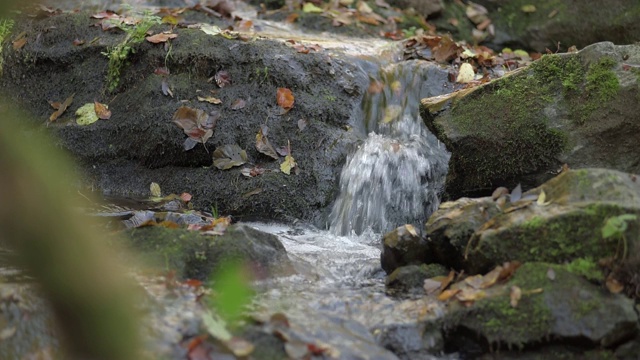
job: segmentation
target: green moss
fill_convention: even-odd
[[[605,102],[611,100],[617,95],[620,87],[619,81],[615,73],[611,69],[617,64],[615,60],[606,56],[601,58],[594,64],[589,67],[586,78],[586,90],[590,97],[594,97],[596,101]]]
[[[3,62],[3,50],[5,41],[10,34],[13,28],[15,23],[12,19],[0,19],[0,75],[2,74]]]
[[[565,266],[566,270],[577,275],[583,276],[587,279],[593,281],[600,281],[604,280],[603,274],[597,263],[590,258],[577,258],[572,261]]]
[[[451,123],[461,136],[472,135],[476,140],[487,139],[486,143],[468,143],[469,151],[465,151],[464,144],[454,156],[451,169],[454,173],[458,167],[462,169],[473,169],[478,172],[465,174],[466,184],[461,184],[464,189],[475,189],[490,186],[490,180],[495,177],[505,178],[514,177],[548,165],[555,157],[565,149],[568,136],[560,130],[548,128],[548,120],[543,111],[545,107],[554,101],[555,94],[562,85],[560,80],[565,72],[570,73],[568,84],[572,84],[581,76],[570,69],[574,69],[575,65],[567,65],[568,58],[550,57],[534,64],[528,72],[505,77],[488,85],[489,88],[472,92],[461,100],[454,103],[449,114]],[[477,148],[484,148],[484,152],[478,152]]]

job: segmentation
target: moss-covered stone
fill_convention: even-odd
[[[272,275],[290,274],[293,270],[283,246],[274,235],[261,232],[246,225],[231,225],[222,236],[202,236],[199,232],[179,229],[170,229],[158,226],[152,227],[135,228],[127,231],[128,243],[149,267],[165,271],[175,270],[178,277],[205,280],[225,261],[242,261],[249,262],[257,277],[264,277]]]
[[[638,172],[640,164],[629,155],[634,151],[630,144],[640,137],[635,129],[640,127],[634,119],[638,110],[636,106],[640,93],[637,77],[619,64],[625,57],[634,62],[639,56],[638,46],[617,47],[610,43],[599,43],[576,53],[544,56],[529,67],[480,87],[452,94],[448,97],[422,100],[421,114],[427,125],[452,153],[445,192],[452,198],[486,193],[498,186],[514,186],[521,182],[524,188],[536,186],[550,178],[549,174],[563,164],[597,167],[611,167],[628,172]],[[605,144],[616,142],[621,147],[612,147]]]
[[[538,349],[552,338],[556,341],[581,337],[584,341],[585,350],[590,348],[595,344],[601,345],[610,344],[613,339],[619,340],[635,333],[637,320],[632,303],[629,299],[602,291],[599,287],[568,271],[565,266],[545,263],[528,263],[521,266],[506,284],[487,289],[485,298],[478,299],[468,307],[453,302],[451,312],[445,319],[445,327],[452,333],[460,334],[460,329],[466,329],[482,339],[485,347],[494,349],[516,347],[527,348],[535,343]],[[516,306],[512,306],[510,292],[513,287],[518,287],[522,294]],[[554,277],[549,276],[550,269],[554,271]]]

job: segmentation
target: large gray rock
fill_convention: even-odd
[[[611,43],[597,43],[577,53],[544,56],[527,68],[484,85],[449,95],[423,100],[422,115],[427,125],[452,153],[445,192],[452,198],[488,192],[499,186],[513,187],[520,181],[525,189],[537,186],[551,177],[565,162],[570,168],[599,167],[610,168],[632,173],[640,173],[637,145],[640,141],[640,123],[636,120],[639,112],[637,97],[640,76],[636,64],[640,63],[640,45],[616,46]]]
[[[248,41],[208,35],[198,29],[177,29],[168,53],[162,44],[139,43],[123,69],[120,84],[112,94],[106,91],[107,57],[101,54],[125,39],[125,34],[118,30],[103,32],[90,17],[91,13],[81,12],[34,19],[25,16],[16,21],[15,34],[26,31],[27,44],[18,52],[9,46],[3,51],[4,72],[0,78],[1,94],[29,111],[37,124],[47,123],[53,110],[46,100],[61,101],[75,93],[74,102],[57,121],[48,124],[48,129],[58,137],[60,144],[82,164],[88,185],[114,195],[148,195],[149,182],[158,182],[165,194],[188,192],[192,194],[194,206],[201,208],[217,206],[219,213],[281,219],[292,217],[313,218],[334,199],[339,171],[348,152],[347,147],[357,141],[358,135],[347,129],[351,116],[360,105],[361,96],[368,83],[366,76],[358,71],[352,62],[329,56],[325,51],[302,54],[281,42],[261,39]],[[221,114],[213,134],[204,147],[201,143],[189,152],[182,149],[187,135],[171,121],[174,114],[181,105]],[[218,146],[236,144],[247,151],[247,167],[262,166],[268,172],[252,178],[242,176],[239,167],[221,171],[212,166],[212,153]],[[275,148],[290,145],[300,173],[285,174],[279,171],[284,158],[275,160],[256,151],[256,136],[262,124],[269,127],[268,138]],[[76,125],[74,113],[79,107],[95,100],[108,104],[113,116],[88,126]],[[276,92],[279,87],[291,89],[295,99],[294,107],[284,115],[276,102]],[[165,66],[172,72],[165,78],[175,97],[162,95],[163,76],[155,75],[154,69]],[[220,70],[227,71],[232,82],[221,89],[210,79]],[[200,101],[196,97],[213,95],[223,101],[219,106]],[[246,107],[236,110],[230,109],[233,102],[240,98],[246,100]],[[298,119],[307,119],[308,125],[301,131],[298,126]],[[84,46],[73,46],[74,39],[86,39]],[[154,27],[155,32],[167,30],[167,24]]]
[[[507,283],[489,288],[477,300],[463,304],[456,301],[450,303],[451,311],[444,320],[449,335],[464,336],[479,339],[485,348],[508,347],[526,348],[530,345],[536,344],[535,351],[556,343],[570,342],[585,350],[595,347],[611,347],[634,336],[638,331],[638,317],[634,309],[634,301],[619,294],[612,294],[605,290],[566,270],[564,266],[541,263],[528,263],[519,268]],[[522,295],[514,307],[511,294],[513,286],[519,288]],[[554,276],[548,276],[552,270]]]
[[[640,180],[634,175],[603,169],[584,169],[566,171],[537,188],[523,194],[523,199],[511,203],[507,200],[503,205],[491,198],[469,199],[464,198],[455,202],[442,204],[440,210],[433,214],[426,225],[426,238],[433,261],[473,274],[486,272],[495,266],[507,261],[541,261],[555,263],[569,262],[584,258],[596,268],[595,262],[601,259],[616,256],[623,258],[621,238],[603,238],[601,230],[607,220],[625,214],[640,216]],[[636,239],[640,239],[640,227],[636,221],[629,221],[624,234],[629,249],[627,254],[634,254],[640,246]],[[538,204],[537,199],[544,190],[545,200]]]
[[[245,263],[256,278],[265,278],[271,276],[290,275],[295,272],[284,247],[275,235],[263,232],[244,224],[233,224],[226,229],[223,235],[217,236],[203,236],[197,231],[191,231],[179,229],[170,229],[158,226],[137,228],[129,230],[125,233],[128,238],[127,242],[141,257],[147,264],[166,270],[176,270],[176,275],[180,278],[191,278],[205,281],[213,273],[221,269],[224,264],[237,261]]]
[[[640,24],[637,20],[640,13],[640,3],[633,0],[617,0],[607,1],[605,8],[601,1],[593,0],[580,1],[566,0],[541,0],[537,1],[523,0],[479,0],[475,2],[486,6],[489,11],[489,16],[496,28],[496,37],[489,42],[499,49],[506,47],[522,47],[540,52],[544,52],[546,48],[556,51],[559,42],[562,49],[574,45],[580,48],[601,41],[611,41],[617,44],[631,44],[640,40]],[[522,11],[525,5],[535,5],[535,12]]]

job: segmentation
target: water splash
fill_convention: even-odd
[[[447,92],[440,84],[446,84],[446,73],[433,65],[426,65],[422,62],[406,62],[380,69],[377,78],[371,78],[371,87],[363,102],[363,119],[358,130],[369,134],[364,142],[347,160],[340,177],[340,193],[329,217],[331,231],[335,234],[347,235],[353,233],[359,234],[369,228],[377,232],[386,232],[401,224],[410,223],[420,228],[428,216],[437,209],[450,155],[442,144],[428,130],[419,116],[419,102],[421,98],[438,95]]]

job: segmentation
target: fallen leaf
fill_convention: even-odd
[[[616,294],[621,293],[624,289],[624,285],[612,276],[613,274],[612,272],[607,278],[605,282],[605,284],[607,288],[611,293]]]
[[[449,289],[444,291],[436,298],[440,301],[446,301],[457,294],[462,290],[460,289]]]
[[[322,13],[325,11],[322,9],[310,2],[306,2],[303,7],[302,11],[306,13]]]
[[[461,83],[468,83],[474,80],[475,76],[475,73],[471,64],[467,63],[463,63],[460,67],[460,69],[458,75],[456,79],[456,82]]]
[[[490,287],[494,285],[498,280],[499,279],[503,269],[502,266],[498,266],[495,268],[490,272],[483,276],[483,279],[480,288],[485,289]]]
[[[516,202],[522,198],[522,189],[520,184],[518,184],[512,191],[510,195],[510,202]]]
[[[241,31],[248,32],[253,30],[253,22],[250,20],[246,20],[244,19],[236,23],[235,27],[234,27],[236,31]]]
[[[451,270],[447,277],[442,280],[440,288],[440,291],[444,291],[451,283],[454,279],[456,274],[454,270]]]
[[[24,47],[24,46],[27,42],[27,38],[25,37],[23,37],[19,39],[12,42],[13,48],[15,50],[19,50]]]
[[[288,15],[285,20],[285,23],[289,23],[289,24],[293,23],[298,19],[299,15],[299,14],[294,12]]]
[[[238,110],[243,108],[246,106],[246,102],[244,99],[238,98],[231,104],[230,108],[233,110]]]
[[[221,29],[217,26],[213,25],[202,25],[200,28],[203,32],[209,35],[215,36],[221,33]]]
[[[107,105],[94,101],[94,108],[95,112],[99,119],[105,120],[109,120],[112,114]]]
[[[233,338],[229,340],[224,342],[225,347],[231,351],[236,357],[246,357],[250,355],[255,349],[254,345],[246,340],[237,337],[233,337]]]
[[[521,7],[521,11],[527,13],[533,13],[537,11],[535,5],[527,4],[529,5],[524,5]]]
[[[299,130],[302,131],[308,126],[308,120],[304,119],[299,119],[297,123]]]
[[[357,4],[357,9],[360,13],[369,14],[373,12],[372,8],[364,1],[359,1]]]
[[[180,195],[180,199],[186,203],[190,202],[192,199],[192,195],[190,194],[185,192]]]
[[[199,96],[197,97],[198,101],[211,103],[212,104],[221,104],[222,102],[222,100],[218,98],[212,97],[214,96],[202,97]]]
[[[76,46],[80,46],[85,44],[86,43],[85,40],[82,40],[76,39],[73,41],[73,45]]]
[[[154,70],[154,74],[159,75],[170,75],[170,72],[168,68],[164,67],[159,67]]]
[[[505,195],[508,195],[509,193],[508,189],[505,187],[497,187],[492,194],[492,198],[495,202],[496,201],[501,197]]]
[[[78,125],[82,125],[84,126],[89,125],[97,121],[99,118],[95,110],[95,103],[87,103],[76,110],[76,114],[77,118],[76,121]]]
[[[546,193],[542,189],[541,192],[538,197],[537,200],[537,205],[542,206],[546,206],[550,204],[550,201],[545,201],[546,199]]]
[[[230,76],[227,71],[218,71],[214,76],[217,85],[221,88],[222,88],[231,84],[231,81]]]
[[[243,194],[242,196],[243,198],[247,198],[254,195],[260,194],[263,190],[262,188],[257,188],[255,189],[250,191]]]
[[[205,310],[202,316],[202,320],[205,327],[210,334],[215,338],[219,340],[224,342],[228,341],[232,339],[232,335],[226,328],[226,323],[222,319],[218,317],[213,315],[212,311]]]
[[[556,278],[556,274],[553,268],[548,268],[546,275],[549,280],[554,281]]]
[[[56,111],[50,116],[49,121],[54,121],[60,117],[66,110],[71,104],[73,100],[75,94],[73,94],[67,98],[63,103],[58,106],[57,111]]]
[[[285,110],[287,111],[291,109],[293,107],[294,103],[294,96],[289,88],[278,88],[277,91],[277,104]]]
[[[162,32],[164,33],[161,33],[146,37],[146,39],[148,42],[156,44],[161,43],[167,42],[169,39],[173,39],[177,37],[178,35],[179,34],[172,33],[168,33]]]
[[[433,293],[439,290],[441,286],[442,282],[432,279],[425,279],[424,282],[423,287],[425,291],[428,295]]]
[[[503,263],[502,268],[498,281],[506,280],[506,279],[510,278],[521,265],[521,262],[517,261],[510,261],[512,262],[507,262]]]
[[[158,183],[152,182],[150,185],[150,193],[152,197],[161,197],[161,189]]]
[[[245,164],[247,160],[247,156],[246,151],[241,149],[238,145],[234,144],[232,145],[226,145],[219,147],[215,150],[213,154],[214,162],[215,167],[221,170],[226,170],[236,166],[239,166]]]
[[[290,175],[290,171],[297,166],[295,160],[291,155],[287,155],[283,163],[281,163],[280,168],[282,172],[288,175]]]
[[[163,95],[168,96],[174,97],[174,96],[170,88],[166,78],[164,79],[163,79],[161,84],[161,88]]]
[[[465,302],[473,302],[482,299],[486,297],[486,293],[482,290],[476,288],[470,287],[466,287],[458,290],[461,290],[457,293],[456,293],[455,297],[458,301]]]
[[[277,160],[279,159],[278,155],[266,136],[268,129],[266,125],[262,125],[258,132],[256,136],[256,148],[259,152]]]
[[[513,286],[511,287],[510,296],[510,303],[511,307],[516,308],[521,298],[522,294],[521,288],[517,286]]]

